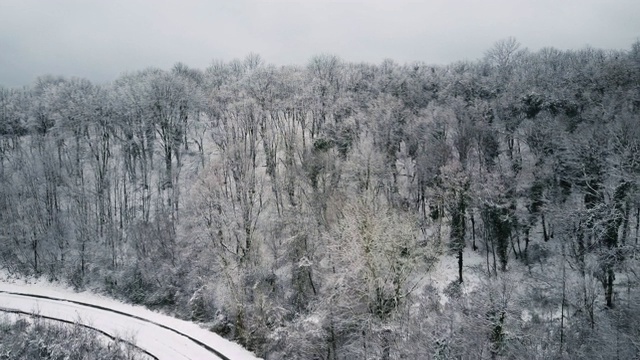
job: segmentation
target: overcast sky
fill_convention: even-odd
[[[240,58],[251,52],[259,53],[266,62],[277,64],[306,64],[312,55],[324,53],[334,54],[347,61],[378,63],[388,57],[400,63],[416,61],[438,64],[467,59],[476,60],[497,40],[513,36],[525,47],[534,50],[547,46],[563,49],[591,47],[627,50],[640,36],[640,0],[424,0],[420,1],[388,0],[299,0],[295,1],[247,0],[0,0],[0,86],[12,87],[30,84],[37,76],[46,74],[84,77],[96,82],[111,81],[123,73],[153,66],[167,69],[180,60],[190,66],[204,69],[215,59],[228,60]]]

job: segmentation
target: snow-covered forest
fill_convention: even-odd
[[[640,357],[640,246],[640,41],[627,50],[527,50],[511,38],[497,42],[482,59],[437,66],[420,63],[349,63],[331,55],[318,55],[302,66],[273,66],[255,54],[231,62],[214,61],[207,69],[195,69],[179,63],[169,70],[150,68],[126,74],[109,84],[94,84],[84,79],[43,76],[26,88],[0,89],[0,264],[6,271],[64,281],[202,323],[267,359],[541,359],[560,358],[627,359]]]

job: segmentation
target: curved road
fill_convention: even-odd
[[[232,359],[257,359],[254,355],[237,345],[191,323],[150,311],[141,307],[131,306],[91,294],[79,294],[71,293],[65,294],[64,290],[55,292],[40,289],[35,285],[22,285],[0,283],[0,310],[4,310],[38,314],[48,318],[70,322],[77,322],[100,331],[106,334],[128,340],[133,338],[135,345],[157,359],[180,360]]]

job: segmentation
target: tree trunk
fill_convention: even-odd
[[[547,231],[546,222],[544,212],[542,212],[541,215],[541,219],[543,230],[543,238],[545,242],[548,242],[549,240],[549,235]]]
[[[528,257],[528,249],[530,240],[529,235],[530,237],[530,229],[527,227],[525,230],[525,242],[524,255],[525,263],[528,264],[529,264]]]
[[[510,239],[511,244],[513,253],[514,253],[514,257],[517,259],[520,257],[521,249],[520,252],[516,251],[514,239],[513,234],[511,234]],[[517,237],[518,247],[520,250],[520,244],[519,237]]]
[[[561,312],[560,335],[560,345],[559,356],[562,357],[564,341],[564,323],[565,317],[566,291],[566,276],[565,253],[564,244],[562,250],[562,283],[562,289]]]
[[[473,211],[471,211],[471,216],[470,218],[472,226],[472,248],[475,252],[478,248],[476,244],[476,235],[475,220]]]
[[[605,289],[606,307],[610,309],[614,308],[613,291],[613,287],[615,279],[615,274],[612,266],[609,266],[607,270],[606,279]]]
[[[497,267],[496,254],[494,240],[491,241],[492,247],[493,261],[493,265],[494,275],[497,276]]]
[[[485,226],[484,233],[484,240],[485,246],[486,260],[487,272],[490,276],[491,272],[490,268],[489,251],[489,245],[488,232]]]
[[[463,283],[463,250],[461,247],[458,251],[458,268],[459,282],[462,283]]]
[[[382,335],[382,353],[381,360],[389,360],[390,358],[390,353],[391,341],[390,337],[391,335],[391,331],[387,329],[384,329]]]
[[[32,245],[33,254],[34,268],[34,272],[39,275],[38,255],[38,241],[36,232],[34,230],[33,234]]]
[[[638,234],[638,233],[640,229],[640,206],[638,206],[638,208],[636,212],[636,245],[638,245],[638,238],[640,237]]]
[[[622,229],[621,242],[623,246],[626,245],[629,232],[631,206],[630,202],[628,200],[625,202],[625,206],[623,212],[623,222]]]

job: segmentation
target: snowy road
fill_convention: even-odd
[[[74,293],[67,289],[53,287],[47,284],[31,284],[9,283],[0,281],[0,308],[38,314],[57,319],[82,323],[101,330],[108,334],[126,339],[133,338],[137,346],[147,351],[158,359],[181,360],[229,359],[257,359],[254,355],[234,343],[228,341],[192,323],[180,320],[139,307],[125,304],[90,293]]]

